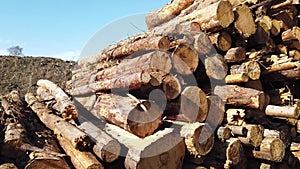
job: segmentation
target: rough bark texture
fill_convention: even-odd
[[[265,111],[266,115],[270,116],[281,117],[293,118],[297,119],[299,116],[299,108],[297,104],[296,104],[292,106],[281,106],[269,105],[267,106]]]
[[[69,120],[74,120],[78,117],[78,113],[75,107],[75,106],[68,96],[62,89],[52,82],[48,80],[42,80],[42,79],[37,82],[37,85],[44,88],[48,90],[51,95],[55,98],[57,103],[56,103],[59,109],[58,110],[62,115],[64,119]]]
[[[175,0],[173,1],[162,8],[156,11],[152,11],[146,15],[146,22],[148,29],[151,29],[161,24],[170,20],[176,16],[180,14],[181,11],[187,8],[191,5],[192,5],[195,0]]]
[[[247,61],[249,62],[245,62],[240,65],[234,65],[230,67],[230,74],[242,74],[242,73],[246,75],[251,79],[254,80],[258,80],[260,77],[261,71],[260,67],[258,63],[254,61]]]
[[[247,107],[259,109],[261,109],[264,107],[265,101],[265,97],[263,92],[254,89],[241,87],[236,85],[228,85],[224,86],[216,86],[214,90],[214,93],[220,97],[226,104],[231,104],[231,105]]]
[[[155,104],[148,101],[137,100],[134,96],[121,96],[113,94],[101,94],[98,98],[98,100],[93,110],[91,110],[93,115],[99,118],[104,118],[107,122],[112,123],[126,130],[135,134],[140,137],[145,137],[151,135],[157,129],[161,122],[162,110],[159,109]]]
[[[94,140],[95,144],[93,148],[94,153],[99,157],[102,161],[110,163],[118,159],[121,151],[121,145],[116,140],[112,138],[103,131],[96,126],[90,122],[87,121],[80,124],[80,128],[86,133]]]
[[[43,103],[39,102],[35,96],[31,93],[27,93],[25,97],[26,102],[30,105],[31,109],[35,112],[41,121],[58,136],[62,136],[65,138],[64,139],[68,140],[75,149],[82,150],[86,150],[91,148],[92,146],[92,140],[82,131],[68,122],[67,122],[61,118],[53,114],[51,110],[46,107]]]
[[[179,134],[174,133],[174,129],[169,128],[159,131],[152,135],[143,139],[140,138],[116,126],[110,124],[106,124],[106,132],[116,139],[121,143],[126,146],[129,150],[128,150],[124,164],[127,169],[134,169],[171,168],[181,168],[182,166],[185,153],[185,146],[183,140]]]

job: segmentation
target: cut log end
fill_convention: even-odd
[[[195,51],[187,45],[182,44],[178,46],[174,49],[173,56],[174,67],[177,72],[184,75],[188,75],[195,71],[198,66],[199,58],[197,52]]]
[[[182,89],[181,88],[181,84],[178,79],[179,78],[175,78],[177,77],[171,75],[167,75],[163,80],[163,90],[167,99],[173,99],[177,98],[180,94]]]
[[[189,119],[189,122],[202,122],[206,119],[208,112],[208,104],[207,100],[206,95],[201,89],[195,86],[190,86],[186,88],[185,88],[182,93],[181,96],[181,105],[180,109],[182,114],[188,119]]]
[[[109,141],[102,149],[101,152],[101,156],[100,158],[104,161],[109,163],[114,161],[118,159],[120,155],[121,149],[121,147],[119,143],[115,140],[113,140]],[[94,152],[96,147],[96,145],[94,148]]]
[[[217,12],[217,17],[220,25],[224,28],[228,27],[234,20],[234,17],[233,8],[230,2],[226,1],[221,1],[218,7]]]

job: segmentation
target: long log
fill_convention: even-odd
[[[59,135],[57,137],[59,143],[68,156],[70,156],[71,161],[74,166],[78,169],[104,169],[103,165],[100,163],[92,153],[85,151],[80,151],[74,148],[72,144],[68,140],[63,137]]]
[[[62,115],[64,119],[69,120],[74,120],[78,117],[78,113],[75,106],[69,97],[62,89],[52,82],[48,80],[43,79],[39,79],[41,80],[38,80],[37,85],[44,88],[48,90],[51,95],[54,96],[55,99],[57,103],[56,103],[58,107],[58,111],[61,112]]]
[[[201,30],[204,31],[212,31],[212,32],[220,30],[220,29],[228,27],[234,20],[234,16],[232,6],[229,2],[225,1],[218,1],[201,9],[195,11],[183,17],[185,21],[186,20],[193,20],[194,22],[198,22],[201,26]]]
[[[236,85],[228,85],[224,86],[216,86],[214,90],[214,93],[217,95],[227,104],[252,108],[261,109],[265,106],[265,96],[263,92],[254,89],[241,87]]]
[[[124,164],[126,169],[136,169],[169,168],[181,168],[182,166],[185,153],[185,146],[183,140],[180,135],[174,132],[174,129],[169,128],[159,131],[152,135],[144,138],[140,138],[116,126],[107,123],[105,129],[107,133],[124,145],[129,149],[126,156]]]
[[[104,118],[107,122],[112,123],[140,137],[145,137],[152,134],[157,129],[161,122],[162,111],[153,103],[146,101],[139,100],[133,96],[121,96],[113,94],[101,94],[98,98],[98,100],[95,105],[91,112],[93,115],[99,118]]]
[[[266,115],[271,116],[280,117],[284,117],[297,119],[298,118],[300,113],[299,108],[300,107],[296,104],[292,106],[281,106],[269,105],[267,106],[265,111]]]
[[[181,11],[187,8],[191,5],[192,5],[195,0],[175,0],[173,1],[162,8],[161,9],[149,12],[146,16],[146,22],[148,29],[151,29],[161,24],[170,20],[180,14]]]
[[[99,157],[102,161],[110,163],[118,159],[120,155],[121,150],[121,146],[116,140],[112,138],[102,130],[100,129],[92,123],[88,121],[81,123],[79,127],[86,133],[94,140],[95,144],[93,148],[94,153]]]
[[[88,135],[81,130],[71,124],[63,119],[53,114],[52,115],[52,110],[50,110],[47,106],[40,102],[38,100],[32,93],[28,93],[25,95],[25,99],[28,104],[31,108],[37,115],[41,121],[45,124],[47,128],[51,129],[57,136],[62,136],[66,139],[71,143],[73,147],[79,150],[86,150],[91,148],[93,144],[92,140],[88,137]]]
[[[143,54],[131,59],[124,59],[117,65],[113,67],[106,69],[103,70],[97,73],[97,80],[99,81],[107,79],[112,79],[121,76],[137,73],[144,71],[155,72],[169,73],[172,67],[171,63],[170,54],[170,53],[163,51],[152,51],[154,52],[149,52],[145,54]]]
[[[276,138],[264,138],[260,146],[260,150],[259,151],[255,150],[253,150],[253,156],[256,158],[272,161],[276,162],[280,162],[283,160],[285,152],[285,146],[283,142],[280,139]]]
[[[261,71],[260,67],[258,63],[254,61],[247,61],[249,62],[245,62],[240,65],[234,65],[230,67],[230,74],[240,74],[244,73],[246,75],[251,79],[254,80],[258,80],[260,77]]]

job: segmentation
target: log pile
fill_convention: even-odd
[[[5,132],[2,153],[9,153],[7,149],[17,151],[10,156],[23,155],[27,151],[40,152],[53,156],[63,162],[71,162],[75,168],[125,168],[129,169],[144,168],[300,168],[300,89],[300,12],[299,1],[291,0],[203,0],[174,0],[158,10],[150,12],[146,17],[148,31],[107,47],[98,54],[79,61],[72,78],[64,90],[47,80],[39,80],[36,95],[29,93],[25,95],[25,101],[13,101],[15,95],[11,94],[2,98],[2,106],[7,116],[17,121],[2,124]],[[44,149],[24,148],[24,144],[28,146],[32,144],[26,141],[22,109],[29,106],[43,124],[53,132],[64,153],[48,151]]]

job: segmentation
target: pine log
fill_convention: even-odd
[[[199,157],[207,155],[211,150],[214,144],[214,133],[211,127],[206,123],[201,123],[197,122],[193,123],[189,123],[183,122],[166,120],[169,122],[173,125],[177,125],[180,126],[179,133],[180,131],[180,136],[184,138],[185,144],[190,154],[190,155]]]
[[[98,96],[98,100],[95,105],[91,112],[93,115],[99,118],[104,118],[107,122],[112,123],[140,137],[145,137],[152,134],[157,129],[161,122],[162,112],[155,104],[148,101],[137,100],[134,96],[121,96],[113,94],[102,94]]]
[[[245,75],[249,76],[250,79],[254,80],[258,80],[260,77],[261,70],[259,64],[257,62],[253,61],[247,61],[249,62],[245,62],[240,65],[234,65],[230,67],[230,74],[240,74],[244,73]]]
[[[229,104],[237,106],[242,106],[246,107],[259,109],[261,110],[265,105],[265,96],[263,92],[254,89],[241,87],[236,85],[228,85],[224,86],[216,86],[214,90],[214,93],[220,97],[226,104]]]
[[[79,150],[87,150],[91,148],[93,144],[92,140],[87,136],[87,134],[82,131],[68,122],[57,116],[53,114],[51,110],[45,105],[37,100],[37,99],[32,93],[28,93],[25,95],[25,99],[28,104],[31,108],[37,115],[41,121],[45,124],[47,128],[51,129],[56,135],[57,136],[62,136],[71,143],[73,147]]]
[[[180,14],[181,11],[187,8],[191,5],[192,5],[195,0],[176,0],[172,1],[161,9],[149,12],[146,16],[146,22],[148,29],[151,29],[161,24],[170,20]]]
[[[245,145],[257,147],[261,145],[263,139],[263,135],[264,129],[262,126],[258,125],[255,125],[247,124],[242,127],[245,127],[247,130],[247,135],[248,136],[244,137],[241,136],[237,138]]]
[[[4,163],[0,165],[0,169],[18,169],[18,167],[13,163]]]
[[[264,132],[264,137],[277,138],[281,139],[285,146],[286,147],[288,147],[290,144],[291,139],[289,138],[291,138],[290,133],[290,131],[286,132],[283,130],[277,130],[265,129]]]
[[[59,109],[57,110],[60,112],[61,112],[63,118],[67,120],[74,120],[78,117],[78,113],[75,106],[69,97],[62,89],[52,82],[48,80],[40,79],[42,80],[38,80],[37,85],[44,88],[48,90],[51,95],[54,96],[55,99],[57,103],[56,103]]]
[[[292,27],[294,28],[285,31],[281,34],[282,40],[285,41],[296,40],[300,41],[300,28],[298,27]]]
[[[243,126],[239,126],[227,125],[229,126],[225,126],[227,127],[231,130],[232,134],[240,136],[247,136],[247,132],[248,132],[247,128]]]
[[[227,124],[231,125],[235,125],[240,126],[244,124],[245,124],[246,110],[244,109],[235,109],[231,108],[226,110],[226,114]]]
[[[299,108],[297,104],[296,104],[292,106],[281,106],[269,105],[266,107],[265,114],[269,116],[280,117],[295,118],[296,120],[299,116],[299,112],[300,114]]]
[[[104,168],[102,165],[96,158],[92,153],[85,151],[80,151],[74,148],[72,144],[68,140],[63,137],[59,135],[57,135],[57,140],[58,138],[59,143],[66,153],[70,158],[72,163],[76,169],[102,169]]]
[[[75,87],[73,88],[71,93],[73,96],[77,96],[95,93],[97,92],[101,92],[110,91],[116,89],[125,89],[132,90],[141,88],[141,86],[146,85],[154,81],[159,81],[157,80],[163,77],[160,73],[137,72],[139,73],[134,73],[117,77],[111,79],[107,79],[93,82],[86,85]],[[154,73],[156,77],[150,75]]]
[[[244,83],[248,82],[249,78],[247,75],[243,74],[230,74],[232,75],[227,75],[225,78],[225,83],[228,84],[240,83]]]
[[[223,56],[217,53],[212,56],[207,57],[204,62],[205,62],[204,65],[205,65],[206,73],[208,76],[208,77],[219,80],[223,80],[227,74],[228,68],[227,63],[225,61]]]
[[[186,20],[192,20],[199,23],[201,26],[201,30],[203,31],[207,31],[214,32],[227,27],[233,22],[234,18],[233,9],[232,11],[232,6],[229,2],[225,1],[218,1],[201,9],[195,11],[183,17],[185,21]]]
[[[237,47],[229,49],[224,57],[225,61],[229,63],[234,62],[239,62],[245,60],[246,56],[246,50],[242,47]]]
[[[121,151],[121,147],[119,143],[114,139],[112,138],[107,134],[92,123],[88,121],[81,123],[79,127],[86,133],[94,140],[95,144],[93,148],[94,153],[99,157],[102,161],[110,163],[118,159]]]
[[[234,25],[235,25],[235,27],[243,37],[247,38],[249,37],[256,32],[256,28],[255,23],[253,18],[252,13],[250,9],[247,5],[243,4],[236,7],[235,12],[235,14],[237,18]]]
[[[182,17],[191,13],[196,10],[198,10],[206,7],[217,2],[219,0],[210,0],[202,1],[196,0],[192,5],[185,9],[181,11],[182,12],[178,15],[181,17]]]
[[[139,39],[135,41],[134,42],[119,46],[108,51],[105,51],[105,54],[101,55],[101,60],[113,59],[116,58],[133,54],[136,52],[150,50],[154,49],[161,50],[168,50],[170,47],[170,42],[167,36],[154,36],[152,37],[147,37]]]
[[[185,153],[185,146],[182,138],[173,129],[169,128],[159,131],[152,135],[144,138],[140,138],[116,126],[106,123],[106,132],[128,148],[129,149],[124,163],[126,169],[131,169],[170,168],[181,168],[183,161]]]
[[[213,46],[210,40],[208,35],[207,34],[203,32],[199,32],[198,34],[194,36],[194,47],[196,51],[197,51],[200,56],[203,55],[209,54],[209,53],[212,49]]]
[[[105,69],[97,73],[97,80],[99,81],[107,79],[112,79],[118,77],[136,73],[139,73],[145,71],[152,72],[156,72],[156,71],[164,73],[169,73],[172,67],[171,62],[170,55],[168,52],[160,51],[155,51],[144,54],[143,54],[131,59],[124,59],[117,65],[116,66]]]
[[[217,131],[217,133],[218,139],[222,141],[222,142],[229,139],[231,136],[231,132],[230,128],[226,127],[219,127]]]
[[[229,50],[232,45],[232,41],[231,36],[228,32],[224,31],[222,31],[220,32],[211,34],[209,37],[212,44],[214,44],[217,48],[218,49],[221,51],[225,52]]]
[[[276,162],[280,162],[283,160],[285,152],[285,146],[281,140],[277,138],[264,138],[260,146],[260,150],[259,151],[255,150],[253,150],[253,156],[256,158],[272,161]]]
[[[294,61],[299,61],[300,59],[300,52],[297,50],[291,50],[291,52],[290,50],[288,54],[289,56],[289,57],[293,58]]]
[[[38,150],[40,149],[32,149],[32,152],[29,154],[30,160],[29,160],[24,168],[27,169],[34,169],[38,168],[49,169],[57,168],[62,169],[69,169],[70,167],[68,163],[66,161],[64,157],[67,155],[63,154],[58,154],[62,152],[61,148],[58,145],[57,140],[53,138],[54,139],[50,138],[45,141],[46,142],[43,148],[44,149]]]
[[[273,36],[275,36],[279,35],[283,26],[283,22],[279,20],[273,19],[272,22],[272,26],[270,31]]]
[[[212,128],[216,128],[221,125],[224,119],[225,113],[225,104],[219,96],[211,95],[212,96],[207,96],[208,105],[209,109],[208,110],[208,114],[205,123],[208,123]]]
[[[181,94],[182,86],[178,78],[172,75],[168,75],[164,77],[162,81],[163,81],[162,84],[162,88],[165,95],[167,99],[171,99],[169,100],[175,99]]]
[[[186,118],[188,122],[204,122],[207,117],[208,111],[208,102],[206,96],[206,94],[199,88],[195,86],[188,86],[190,87],[186,87],[182,92],[180,98],[180,113]]]
[[[244,150],[242,145],[240,141],[239,140],[235,138],[230,138],[232,139],[226,140],[226,141],[228,145],[226,149],[226,162],[230,161],[229,162],[229,164],[234,167],[239,168],[243,168],[247,167],[244,165],[247,164],[247,160],[244,158],[246,158],[244,154]]]
[[[197,53],[198,52],[193,49],[189,47],[190,46],[183,44],[181,44],[175,48],[172,55],[173,57],[173,65],[176,71],[177,72],[184,75],[189,75],[193,73],[191,72],[194,72],[198,66],[199,58]]]

